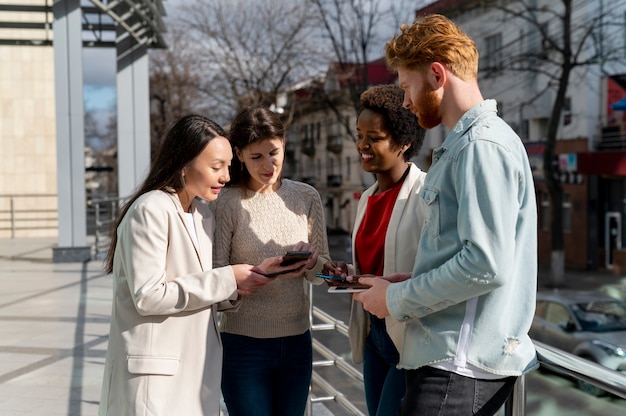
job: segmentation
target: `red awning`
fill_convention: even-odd
[[[597,152],[585,152],[577,154],[577,172],[582,174],[603,175],[626,176],[626,151],[601,151]]]

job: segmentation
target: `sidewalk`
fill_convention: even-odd
[[[0,415],[5,416],[96,416],[100,396],[100,386],[107,344],[112,296],[111,279],[102,271],[101,262],[75,263],[52,263],[52,247],[56,246],[57,238],[29,238],[25,239],[0,239],[0,384]],[[566,272],[566,288],[591,289],[605,285],[626,284],[626,278],[605,272],[583,272]],[[549,287],[549,272],[541,269],[538,279],[540,289]],[[321,403],[314,403],[313,415],[330,414]]]
[[[102,374],[107,344],[112,293],[110,278],[106,276],[99,262],[52,264],[52,249],[56,244],[56,239],[35,238],[31,239],[0,240],[0,374],[0,413],[4,416],[40,415],[59,416],[76,416],[97,415]]]
[[[81,263],[52,263],[52,249],[57,243],[57,238],[25,238],[21,239],[0,239],[0,347],[0,416],[97,416],[109,330],[112,296],[111,278],[104,273],[100,261]],[[312,409],[313,416],[333,416],[322,403],[314,403]]]

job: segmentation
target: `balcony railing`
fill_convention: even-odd
[[[330,175],[327,175],[327,186],[330,187],[340,187],[342,184],[342,175],[338,174],[334,174]]]
[[[331,152],[338,154],[342,153],[343,147],[343,139],[341,135],[335,135],[329,134],[327,138],[327,144],[326,149]]]
[[[600,141],[596,143],[597,150],[619,150],[626,149],[626,131],[622,131],[622,129],[618,126],[611,126],[609,127],[603,127]]]
[[[315,143],[314,138],[310,137],[309,137],[302,139],[301,146],[302,153],[308,156],[314,156],[315,154]]]

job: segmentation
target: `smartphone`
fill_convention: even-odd
[[[348,281],[346,278],[338,276],[333,276],[321,274],[316,274],[316,276],[334,282],[330,288],[329,287],[329,292],[334,293],[353,293],[362,291],[367,289],[370,287],[358,283],[358,281]]]
[[[289,251],[283,256],[283,260],[280,264],[280,266],[286,266],[305,260],[309,259],[312,253],[309,251]]]
[[[355,285],[355,287],[345,286],[330,286],[328,289],[328,293],[356,293],[364,291],[368,289],[362,286]]]
[[[316,274],[316,277],[319,277],[324,279],[327,280],[342,282],[347,282],[347,279],[344,277],[337,276],[333,276],[322,274]]]
[[[309,251],[289,251],[283,256],[283,260],[280,264],[280,266],[288,266],[304,260],[306,260],[313,254]],[[297,270],[297,268],[293,269],[278,272],[264,274],[262,275],[269,278],[274,277],[278,275],[289,273]]]

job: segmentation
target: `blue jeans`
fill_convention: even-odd
[[[406,370],[407,389],[400,416],[444,416],[459,415],[490,416],[495,414],[502,406],[514,387],[516,377],[511,377],[495,380],[486,380],[469,378],[450,372],[430,367],[424,367],[414,370]]]
[[[405,393],[405,372],[396,368],[399,358],[399,354],[395,346],[387,333],[384,319],[380,319],[370,314],[370,331],[367,337],[364,352],[363,370],[366,401],[369,416],[397,416]]]
[[[301,335],[287,337],[262,339],[226,333],[221,334],[224,350],[224,357],[222,373],[222,393],[230,416],[298,416],[304,414],[312,375],[312,344],[311,333],[308,331]]]

